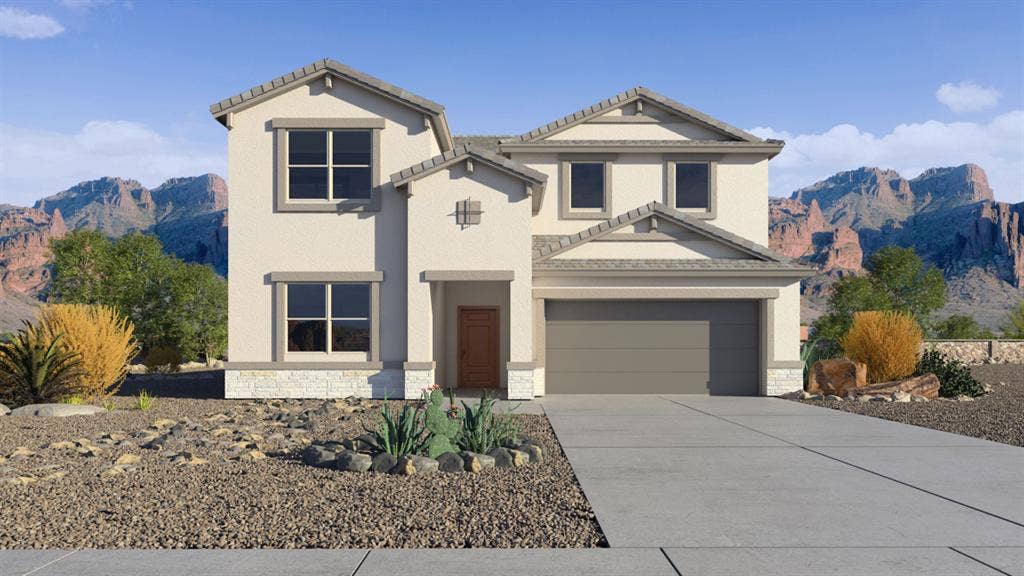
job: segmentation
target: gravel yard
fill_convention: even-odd
[[[543,463],[514,469],[490,469],[475,473],[439,473],[406,477],[374,473],[350,473],[306,466],[298,458],[302,448],[312,440],[351,438],[363,432],[363,425],[372,423],[377,409],[330,401],[254,401],[187,398],[158,398],[154,408],[146,412],[130,409],[131,398],[118,397],[119,410],[101,415],[60,418],[0,417],[0,497],[0,548],[125,548],[474,547],[589,547],[605,545],[605,539],[545,416],[517,415],[524,434],[546,446],[547,458]],[[177,424],[183,424],[161,450],[141,447],[167,432]],[[288,426],[301,413],[308,413],[308,428]]]
[[[994,441],[1017,446],[1024,446],[1024,364],[990,364],[971,367],[972,374],[982,382],[992,386],[991,392],[970,402],[954,402],[939,399],[924,403],[903,403],[809,400],[797,400],[806,403],[895,421]]]

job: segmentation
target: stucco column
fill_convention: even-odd
[[[404,394],[406,399],[419,399],[424,391],[435,383],[435,365],[433,361],[433,313],[430,283],[422,281],[419,273],[410,268],[407,285],[407,361],[403,364],[404,376]]]
[[[530,278],[516,278],[510,283],[509,294],[509,334],[510,348],[507,368],[507,394],[509,399],[531,399],[535,396],[534,383],[534,374],[535,368],[533,346],[533,302]]]

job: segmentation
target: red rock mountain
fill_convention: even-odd
[[[44,294],[50,280],[48,240],[65,235],[67,230],[95,229],[115,238],[132,231],[157,235],[167,251],[186,261],[210,264],[222,275],[227,271],[227,186],[222,178],[212,173],[197,177],[173,178],[150,191],[135,180],[108,177],[86,182],[38,201],[33,208],[0,205],[0,329],[17,326],[19,318],[31,313],[33,302]]]
[[[846,274],[860,272],[865,258],[886,245],[913,247],[924,260],[942,269],[951,288],[950,311],[974,313],[982,321],[994,327],[1014,302],[1024,296],[1024,203],[1011,204],[995,201],[984,170],[973,163],[955,167],[933,168],[908,181],[891,169],[865,168],[840,173],[793,193],[789,199],[770,199],[770,242],[772,247],[790,256],[819,266],[823,274],[805,281],[804,288],[807,320],[819,313],[831,282]]]

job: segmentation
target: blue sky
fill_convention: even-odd
[[[908,178],[929,167],[974,161],[985,168],[1000,200],[1024,201],[1024,2],[830,3],[618,3],[612,2],[384,3],[256,2],[171,3],[76,0],[23,2],[0,2],[0,202],[27,204],[82,180],[107,174],[135,178],[152,187],[168,177],[214,171],[224,174],[226,133],[206,112],[210,104],[326,55],[446,105],[454,133],[521,133],[633,86],[644,85],[741,128],[788,140],[787,150],[771,163],[772,194],[782,195],[841,170],[870,165],[895,168]]]

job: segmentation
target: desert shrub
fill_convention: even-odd
[[[950,358],[936,350],[927,350],[921,355],[916,368],[915,375],[934,374],[940,382],[940,395],[947,397],[953,397],[964,395],[973,397],[981,395],[984,391],[981,383],[973,377],[968,367],[958,360]]]
[[[155,397],[150,395],[147,391],[143,389],[139,393],[135,400],[135,406],[138,410],[147,411],[151,409],[155,401]]]
[[[915,370],[922,339],[922,330],[910,314],[890,311],[867,311],[855,313],[851,327],[840,341],[845,355],[849,358],[867,365],[868,379],[874,383],[895,380],[911,375]]]
[[[61,345],[66,351],[76,354],[81,361],[80,392],[86,399],[101,399],[114,393],[120,386],[127,374],[128,365],[138,352],[138,346],[134,339],[134,328],[131,322],[119,315],[113,308],[100,305],[57,304],[45,306],[41,311],[39,319],[40,330],[48,337],[52,338],[62,334]]]
[[[151,348],[145,355],[143,360],[143,364],[146,368],[147,373],[154,374],[169,374],[179,372],[182,361],[182,356],[176,347],[168,345],[158,345]]]
[[[494,410],[495,399],[486,393],[474,407],[463,402],[463,418],[462,431],[458,440],[458,445],[464,450],[485,454],[494,448],[514,441],[518,435],[519,429],[511,413],[497,414]]]
[[[396,457],[422,453],[427,445],[428,437],[426,430],[421,421],[420,410],[409,404],[405,404],[397,414],[392,411],[387,400],[381,406],[376,428],[363,427],[369,434],[368,442],[374,450],[390,454]]]
[[[17,406],[28,404],[54,402],[79,394],[82,373],[81,362],[77,354],[62,347],[62,336],[50,337],[31,324],[25,323],[25,327],[8,342],[0,344],[0,401]]]
[[[935,323],[932,330],[935,337],[941,339],[959,340],[964,339],[990,339],[996,336],[989,330],[982,328],[973,317],[965,315],[951,315],[945,319]]]
[[[1016,339],[1024,339],[1024,300],[1021,300],[1010,312],[1001,328],[1005,338]]]

